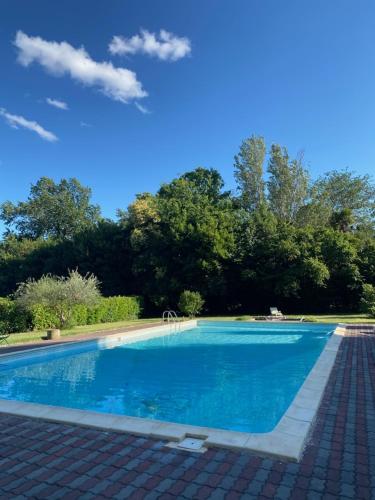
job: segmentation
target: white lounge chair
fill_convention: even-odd
[[[277,307],[270,307],[270,319],[284,319],[285,317],[281,311],[279,311]]]

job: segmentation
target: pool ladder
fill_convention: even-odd
[[[174,328],[175,333],[177,330],[177,328],[180,329],[180,322],[178,318],[177,313],[173,310],[165,310],[162,315],[162,321],[171,324],[171,332],[174,326]]]

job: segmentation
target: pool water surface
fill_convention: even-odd
[[[101,347],[89,342],[80,344],[79,348],[51,349],[35,356],[16,356],[0,363],[0,398],[148,418],[193,425],[256,433],[272,431],[287,409],[322,351],[335,326],[331,325],[296,323],[252,323],[199,321],[197,327],[147,340],[127,343],[110,348]]]

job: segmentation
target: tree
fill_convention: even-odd
[[[54,327],[63,328],[68,324],[73,312],[73,307],[78,304],[89,306],[95,305],[100,300],[100,293],[98,287],[98,279],[93,275],[82,276],[76,271],[71,271],[67,277],[58,277],[50,275],[43,276],[37,281],[30,279],[25,282],[20,284],[15,294],[16,305],[26,310],[31,310],[36,306],[43,306],[57,316],[57,323]]]
[[[224,182],[223,179],[217,170],[213,169],[208,169],[201,167],[199,167],[194,170],[186,173],[181,176],[181,179],[187,180],[190,184],[190,185],[194,187],[198,194],[202,195],[207,197],[214,202],[218,202],[221,198],[229,195],[229,193],[223,193],[221,192],[224,186]]]
[[[258,209],[263,202],[264,204],[265,195],[264,191],[265,185],[263,178],[263,167],[266,150],[265,143],[263,137],[253,135],[242,142],[239,153],[235,156],[234,161],[235,177],[240,195],[241,206],[247,210],[252,211]]]
[[[201,296],[199,292],[190,291],[186,290],[181,293],[178,305],[180,311],[192,318],[200,313],[204,304],[204,301]]]
[[[30,194],[27,201],[14,204],[8,201],[3,203],[0,207],[0,216],[10,233],[13,229],[19,236],[33,239],[50,237],[62,240],[72,239],[74,235],[85,229],[92,227],[100,220],[100,208],[96,205],[90,204],[91,190],[81,185],[77,179],[62,179],[57,185],[51,178],[43,177],[31,186]]]
[[[354,223],[354,218],[352,210],[348,208],[343,209],[332,213],[330,219],[330,225],[334,228],[340,231],[344,232],[348,232],[351,228]]]
[[[294,160],[290,160],[286,148],[282,148],[275,144],[271,146],[270,158],[268,166],[269,179],[267,183],[268,189],[268,199],[271,210],[279,219],[288,222],[295,222],[299,211],[304,205],[307,197],[309,177],[307,172],[304,167],[302,154]]]
[[[313,185],[311,197],[315,204],[328,208],[328,219],[332,213],[339,213],[345,210],[351,210],[353,217],[353,221],[356,226],[366,226],[375,229],[375,186],[370,175],[357,175],[353,172],[347,169],[342,171],[333,170],[320,177]]]
[[[121,220],[129,232],[132,254],[133,271],[139,287],[158,308],[176,305],[177,299],[182,290],[193,287],[201,292],[205,297],[217,303],[220,296],[225,297],[225,266],[234,250],[234,230],[236,223],[232,201],[228,196],[223,196],[219,189],[222,181],[213,183],[217,187],[211,190],[212,184],[206,180],[219,179],[214,171],[203,171],[198,168],[198,176],[196,171],[190,172],[168,184],[164,184],[155,196],[148,194],[141,195],[129,208],[127,214],[121,213]],[[203,187],[209,185],[209,190]]]

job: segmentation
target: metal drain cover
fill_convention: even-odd
[[[178,443],[178,448],[183,448],[189,450],[194,450],[196,451],[201,450],[204,444],[204,440],[203,439],[193,438],[187,437]]]

